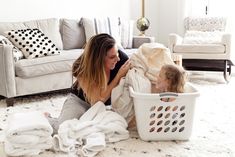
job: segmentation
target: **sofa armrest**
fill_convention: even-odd
[[[151,43],[155,41],[155,38],[154,37],[146,36],[133,36],[133,48],[138,48],[144,43]]]
[[[176,34],[172,33],[170,34],[169,35],[168,47],[172,53],[173,51],[175,45],[182,44],[183,38],[180,36]]]
[[[14,61],[12,52],[13,46],[11,45],[0,45],[0,81],[0,95],[4,96],[9,98],[12,97],[16,96],[15,76],[15,72]]]

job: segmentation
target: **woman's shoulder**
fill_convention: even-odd
[[[128,55],[124,52],[125,51],[120,49],[118,50],[120,61],[124,61],[124,62],[128,60],[129,59]]]

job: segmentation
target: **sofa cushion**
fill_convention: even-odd
[[[16,74],[16,76],[24,78],[28,78],[38,76],[62,72],[71,71],[73,62],[82,54],[83,50],[81,49],[76,49],[72,50],[62,50],[60,55],[50,56],[40,58],[36,58],[32,60],[28,59],[23,59],[19,61],[15,64]]]
[[[10,41],[5,37],[1,35],[0,36],[0,44],[13,46],[12,50],[14,59],[15,62],[19,61],[19,60],[24,58],[24,56],[22,52],[16,47],[10,42],[12,41]]]
[[[5,32],[8,31],[15,30],[24,29],[31,28],[29,29],[37,28],[39,29],[55,43],[56,47],[60,49],[63,49],[63,46],[61,37],[59,29],[59,20],[55,18],[51,18],[49,19],[45,19],[37,20],[22,22],[0,22],[0,35],[2,35],[6,36]]]
[[[59,54],[60,53],[54,43],[43,33],[38,29],[23,29],[19,30],[15,30],[9,31],[7,33],[9,38],[13,44],[23,52],[25,57],[29,59],[41,57],[46,56]]]
[[[77,49],[82,48],[85,44],[86,41],[84,29],[82,26],[79,25],[80,18],[79,20],[65,19],[61,19],[61,23],[60,30],[62,38],[63,44],[63,46],[64,50],[73,49]]]
[[[86,39],[86,42],[88,42],[91,37],[97,34],[104,33],[106,33],[112,36],[116,41],[119,47],[123,47],[121,45],[121,40],[120,23],[120,18],[112,18],[106,17],[108,18],[81,18],[80,24],[84,27]]]

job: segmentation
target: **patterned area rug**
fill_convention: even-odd
[[[106,157],[110,156],[115,157],[134,157],[138,156],[145,157],[154,157],[158,156],[173,157],[199,157],[206,157],[210,156],[217,157],[231,157],[235,156],[235,104],[235,99],[233,99],[235,91],[235,77],[232,77],[230,82],[228,84],[224,81],[222,73],[203,72],[192,72],[189,77],[189,81],[199,90],[200,94],[196,102],[193,128],[191,138],[187,141],[156,141],[146,142],[139,139],[137,132],[133,131],[130,132],[131,137],[127,140],[115,143],[107,144],[106,149],[98,154],[97,157]],[[54,117],[58,116],[64,100],[66,99],[67,93],[52,93],[48,95],[29,96],[22,98],[18,98],[15,103],[14,107],[10,107],[6,108],[5,100],[0,100],[0,141],[3,140],[3,131],[6,125],[8,115],[15,112],[38,110],[44,112],[46,111],[51,113]],[[35,157],[72,157],[72,155],[50,151],[46,151]],[[3,144],[1,141],[0,149],[0,157],[4,157]]]

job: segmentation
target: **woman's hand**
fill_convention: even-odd
[[[131,64],[130,59],[128,59],[121,67],[118,72],[117,74],[119,77],[120,78],[124,77],[130,68]]]

